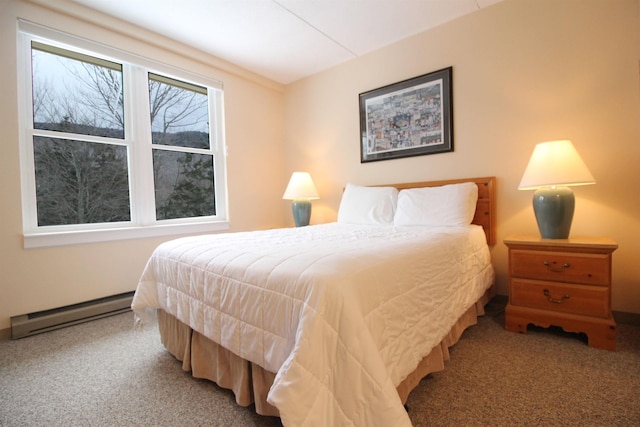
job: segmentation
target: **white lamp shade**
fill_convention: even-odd
[[[291,177],[282,199],[291,200],[306,200],[319,199],[319,195],[308,172],[294,172]]]
[[[570,186],[595,184],[595,180],[573,145],[570,140],[560,140],[556,141],[545,142],[537,144],[530,159],[519,186],[518,189],[523,190],[536,189],[541,187],[554,186]]]

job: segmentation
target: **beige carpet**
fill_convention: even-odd
[[[0,426],[280,426],[279,419],[257,416],[251,408],[237,407],[232,394],[206,381],[193,379],[161,346],[157,330],[133,331],[133,314],[128,313],[20,340],[0,342]],[[619,325],[617,353],[589,348],[583,336],[552,329],[532,328],[526,336],[503,330],[503,316],[499,308],[489,306],[489,314],[479,319],[479,324],[468,329],[459,343],[451,349],[452,359],[445,370],[425,378],[408,399],[409,414],[415,426],[640,426],[640,326]]]

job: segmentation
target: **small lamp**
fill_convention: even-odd
[[[575,207],[575,197],[569,186],[595,184],[595,180],[571,142],[567,140],[560,140],[540,143],[536,145],[523,176],[518,189],[525,190],[535,189],[533,200],[533,206],[538,227],[542,237],[552,239],[568,239]]]
[[[293,200],[292,210],[296,227],[305,226],[309,224],[311,213],[311,204],[310,200],[319,199],[319,196],[309,173],[305,172],[294,172],[291,177],[283,196],[284,200]]]

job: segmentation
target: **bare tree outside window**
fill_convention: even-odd
[[[39,226],[117,222],[130,220],[129,201],[129,186],[127,170],[127,158],[126,147],[106,144],[91,143],[79,141],[40,137],[34,137],[34,154],[36,177],[36,194]]]
[[[33,42],[32,55],[33,117],[37,218],[38,226],[118,222],[131,220],[129,144],[125,139],[124,89],[122,65],[86,55]],[[155,74],[149,74],[149,92],[152,153],[157,220],[216,215],[214,180],[214,155],[210,152],[209,101],[207,88]]]
[[[213,170],[212,155],[207,155],[161,150],[153,150],[154,168],[157,172],[155,178],[156,216],[158,220],[215,215],[215,203],[213,183]]]
[[[149,88],[152,134],[152,140],[153,144],[192,148],[208,149],[210,145],[209,138],[209,117],[207,89],[187,83],[153,74],[149,74]]]
[[[208,149],[210,145],[209,136],[209,115],[207,89],[157,75],[149,74],[149,87],[151,119],[153,150],[156,214],[157,220],[215,215],[215,201],[213,155],[196,152],[199,149]],[[160,145],[168,147],[160,149]]]
[[[122,71],[107,67],[42,51],[34,48],[32,52],[32,69],[34,129],[60,132],[61,138],[34,136],[33,144],[35,168],[37,216],[39,226],[130,221],[130,204],[127,148],[120,145],[90,142],[62,137],[63,134],[87,135],[119,139],[124,139]]]
[[[112,68],[62,56],[32,48],[34,128],[122,139],[124,138],[124,101],[122,71],[116,65]]]

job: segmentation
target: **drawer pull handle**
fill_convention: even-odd
[[[559,304],[570,298],[569,294],[564,294],[561,298],[557,299],[552,297],[550,291],[546,289],[545,288],[544,293],[544,294],[547,298],[549,302]]]
[[[548,261],[544,261],[543,264],[547,267],[548,271],[561,273],[562,272],[570,267],[570,264],[566,263],[562,264],[562,266],[561,267],[557,267],[556,268],[555,263],[551,263]]]

